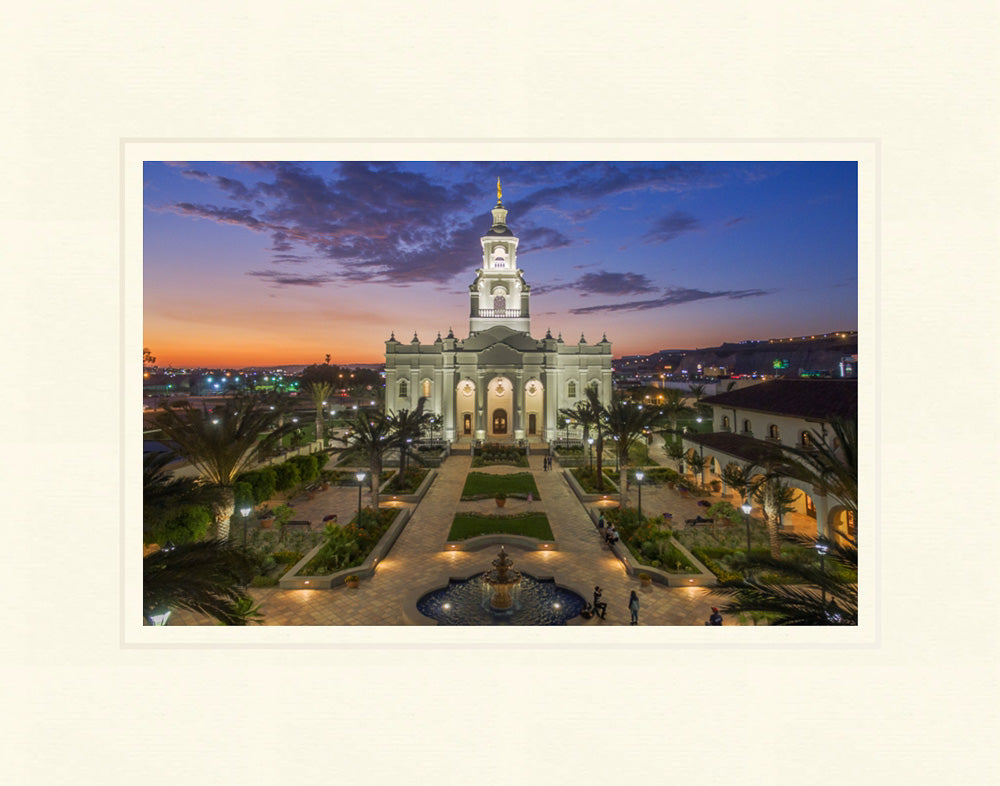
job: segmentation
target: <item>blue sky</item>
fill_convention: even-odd
[[[164,365],[263,365],[320,362],[328,352],[335,362],[379,362],[389,333],[428,341],[452,327],[460,338],[468,333],[468,287],[481,260],[479,238],[489,229],[499,176],[510,228],[520,239],[518,262],[531,289],[532,334],[562,333],[567,340],[599,341],[605,332],[618,355],[715,345],[727,341],[857,329],[857,165],[851,162],[146,162],[144,172],[144,342]]]

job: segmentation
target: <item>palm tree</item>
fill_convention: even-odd
[[[741,503],[746,500],[750,491],[751,483],[753,475],[753,466],[743,466],[734,462],[730,462],[724,467],[720,476],[724,484],[735,491],[740,497]]]
[[[782,514],[795,510],[792,505],[799,491],[785,483],[774,468],[769,468],[752,486],[751,494],[761,507],[768,536],[772,559],[780,559],[781,541],[779,527]]]
[[[679,389],[671,388],[664,391],[664,401],[659,410],[667,417],[670,423],[670,430],[675,433],[677,429],[677,421],[680,416],[689,412],[689,409],[684,403],[683,395]]]
[[[216,537],[223,540],[228,537],[230,520],[235,508],[233,486],[237,476],[254,465],[258,458],[293,428],[292,424],[276,427],[281,411],[280,406],[272,396],[240,396],[233,398],[210,414],[198,409],[175,407],[169,404],[155,420],[165,437],[177,444],[177,453],[187,460],[199,473],[202,479],[219,490],[220,500],[215,506]]]
[[[706,461],[702,455],[697,451],[692,450],[688,455],[686,460],[692,471],[693,483],[698,483],[698,474],[701,474],[702,485],[704,485],[704,469]]]
[[[602,493],[604,484],[603,477],[603,447],[604,439],[607,433],[606,420],[607,411],[600,401],[596,387],[588,385],[585,389],[586,402],[582,403],[582,407],[587,413],[586,417],[592,422],[595,430],[596,476],[596,484],[598,493]]]
[[[624,509],[627,505],[627,475],[630,450],[647,428],[653,425],[659,417],[659,413],[654,409],[645,409],[633,403],[619,400],[611,403],[604,411],[603,421],[608,434],[616,441],[619,459],[620,506]]]
[[[843,543],[835,543],[799,535],[787,535],[785,540],[808,549],[815,549],[818,545],[826,549],[826,557],[833,565],[819,567],[809,563],[771,558],[756,558],[751,561],[754,566],[794,577],[799,580],[799,584],[767,584],[748,579],[740,586],[718,590],[732,595],[733,600],[721,609],[728,614],[755,613],[766,613],[774,625],[857,625],[858,616],[856,575],[858,556],[856,542],[846,536]]]
[[[700,402],[704,395],[706,387],[704,384],[696,383],[689,384],[689,391],[696,402],[694,408],[699,413],[701,410]]]
[[[385,452],[392,446],[392,426],[388,417],[382,412],[365,413],[359,410],[350,424],[348,433],[338,440],[349,447],[358,451],[368,463],[373,501],[373,507],[377,512],[379,504],[379,488]]]
[[[233,546],[224,540],[212,539],[156,551],[143,559],[143,602],[145,619],[152,624],[152,618],[167,611],[182,608],[208,615],[227,625],[244,625],[259,618],[259,614],[243,587],[253,571],[253,560],[241,549]]]
[[[413,458],[419,462],[421,457],[411,449],[412,441],[419,438],[432,419],[432,414],[423,410],[427,397],[420,397],[415,410],[401,410],[397,413],[390,412],[387,418],[391,431],[390,446],[399,449],[399,470],[396,480],[396,489],[401,486],[407,467],[408,459]]]
[[[667,445],[666,450],[668,457],[675,461],[678,469],[678,473],[683,476],[686,453],[680,444],[671,441]],[[670,432],[664,432],[662,435],[667,442],[666,434]]]
[[[316,439],[320,440],[320,444],[323,445],[324,432],[323,427],[323,407],[327,404],[327,400],[332,393],[333,387],[331,383],[323,381],[313,381],[306,386],[305,391],[312,401],[315,407],[315,429]]]
[[[835,500],[856,516],[858,511],[857,424],[854,420],[834,419],[829,422],[837,443],[837,447],[830,445],[823,434],[814,430],[813,446],[806,448],[784,448],[786,455],[795,460],[788,471],[789,475],[811,483],[815,487]]]

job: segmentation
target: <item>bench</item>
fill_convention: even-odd
[[[293,521],[289,521],[284,524],[284,528],[287,529],[297,528],[300,529],[310,530],[312,526],[310,521],[304,520],[295,520]]]
[[[708,524],[713,523],[713,518],[704,518],[700,516],[695,517],[697,518],[690,519],[686,519],[686,524],[690,526],[695,526],[699,524]]]

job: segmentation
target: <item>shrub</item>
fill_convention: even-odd
[[[276,481],[276,490],[284,492],[294,488],[301,482],[298,466],[290,461],[287,461],[275,467]]]
[[[235,508],[238,510],[244,507],[252,506],[255,502],[253,492],[252,485],[245,481],[237,480],[233,485]]]
[[[276,491],[276,473],[272,467],[266,467],[244,473],[237,478],[237,482],[244,482],[250,484],[254,504],[260,504],[270,499]]]
[[[317,472],[321,472],[330,459],[330,454],[325,452],[320,452],[322,453],[313,454],[313,458],[315,459],[316,463]]]
[[[169,541],[179,544],[191,543],[201,539],[207,534],[213,522],[213,516],[209,507],[201,505],[188,505],[180,508],[169,515],[152,522],[147,522],[144,531],[144,542],[164,544]]]
[[[298,470],[299,478],[299,483],[310,483],[318,477],[318,469],[316,459],[314,455],[302,455],[293,457],[285,463],[293,463]]]
[[[266,588],[278,586],[280,580],[276,577],[272,577],[260,575],[252,577],[250,585],[255,588]]]

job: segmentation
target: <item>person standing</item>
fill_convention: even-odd
[[[639,599],[637,594],[633,589],[631,592],[628,606],[631,614],[631,625],[638,625]]]
[[[593,597],[593,608],[594,614],[599,615],[602,620],[606,618],[606,613],[607,603],[601,601],[602,592],[600,586],[595,586]]]

